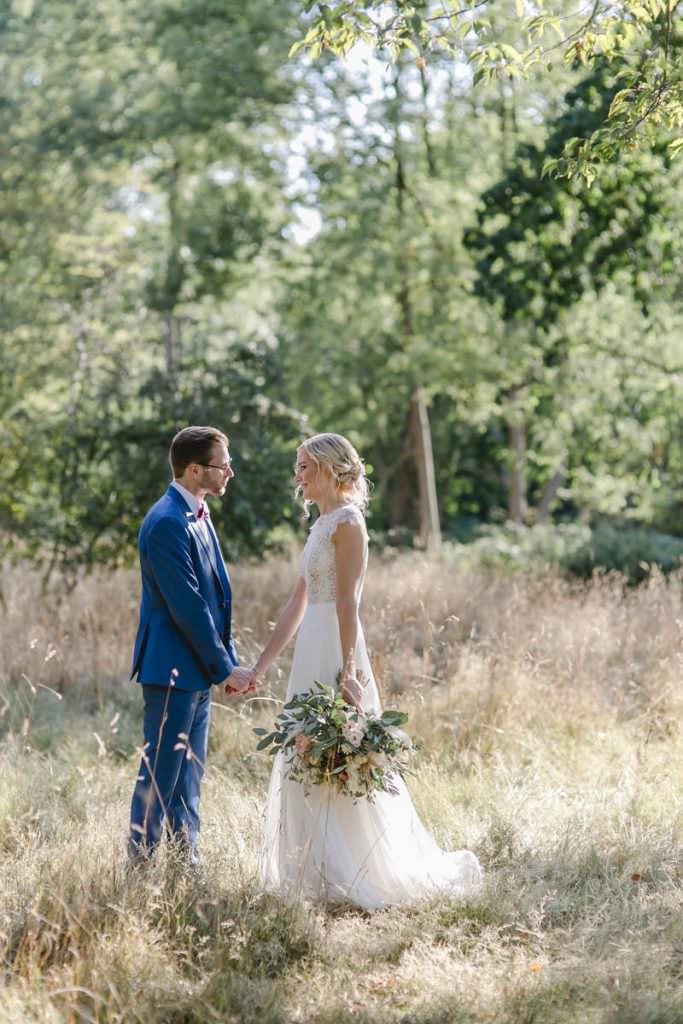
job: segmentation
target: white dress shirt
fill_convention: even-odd
[[[177,489],[180,494],[190,507],[191,510],[196,516],[201,506],[205,504],[194,494],[187,489],[176,480],[172,480],[172,486]],[[206,541],[211,543],[207,519],[203,517],[197,520],[199,526]]]

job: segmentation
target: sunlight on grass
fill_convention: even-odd
[[[375,913],[286,903],[258,891],[258,832],[271,761],[254,750],[253,726],[272,719],[283,693],[287,659],[259,699],[242,704],[217,695],[203,802],[202,869],[192,874],[164,848],[151,868],[130,872],[123,852],[141,718],[139,694],[124,680],[135,619],[137,577],[127,573],[83,579],[70,594],[55,586],[44,596],[31,572],[4,567],[3,586],[11,611],[0,628],[0,799],[3,881],[0,899],[0,946],[5,984],[0,999],[2,1023],[88,1021],[181,1024],[219,1021],[426,1024],[458,1022],[677,1022],[683,1005],[682,835],[683,743],[680,688],[682,606],[679,581],[655,577],[641,589],[625,589],[616,577],[581,586],[558,579],[458,575],[446,563],[410,555],[374,564],[364,606],[368,638],[387,701],[399,701],[422,748],[410,787],[420,814],[443,846],[474,848],[487,873],[483,890],[466,900],[441,899]],[[234,569],[242,651],[248,661],[287,592],[295,570],[289,560]]]

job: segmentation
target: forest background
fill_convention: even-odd
[[[18,0],[3,5],[0,194],[1,421],[0,516],[4,549],[69,569],[131,562],[140,518],[168,481],[166,454],[172,432],[188,422],[216,423],[231,436],[237,478],[216,514],[230,559],[283,545],[299,518],[292,500],[291,471],[296,443],[309,432],[332,429],[347,434],[362,452],[375,485],[370,520],[376,543],[434,544],[486,535],[486,552],[504,560],[522,545],[588,574],[596,563],[637,572],[640,561],[676,564],[683,547],[668,537],[614,534],[613,527],[640,526],[668,535],[681,533],[682,312],[681,163],[675,159],[671,124],[656,119],[645,144],[628,139],[586,177],[543,174],[571,138],[592,139],[601,128],[633,53],[585,62],[561,57],[521,72],[490,45],[484,68],[474,48],[490,37],[519,58],[521,25],[514,8],[490,7],[453,52],[425,48],[418,14],[411,15],[417,43],[389,54],[366,42],[345,62],[329,52],[288,54],[311,23],[313,5],[266,0],[250,5],[211,2],[93,3]],[[643,53],[663,31],[660,11],[630,49]],[[342,17],[381,4],[337,4]],[[566,525],[551,535],[523,528],[553,522]],[[677,69],[676,33],[669,31],[667,59]],[[398,4],[426,16],[430,6]]]

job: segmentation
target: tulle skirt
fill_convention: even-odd
[[[264,815],[261,860],[261,878],[264,888],[291,896],[351,903],[368,910],[407,902],[439,892],[464,894],[480,883],[481,871],[476,855],[467,850],[447,852],[441,850],[419,820],[404,782],[398,779],[398,794],[377,793],[372,802],[364,798],[356,802],[328,786],[314,786],[306,794],[302,785],[287,778],[283,756],[276,755]],[[342,661],[336,606],[332,603],[309,604],[298,632],[286,698],[311,689],[314,679],[335,687]],[[380,700],[360,627],[355,662],[368,680],[364,693],[363,710],[380,712]]]

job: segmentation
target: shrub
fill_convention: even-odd
[[[530,527],[509,523],[502,526],[482,526],[472,543],[453,546],[457,561],[473,567],[512,571],[544,571],[554,566],[579,577],[588,578],[596,571],[618,571],[631,582],[638,582],[646,578],[654,566],[666,574],[680,568],[683,557],[683,538],[632,527],[620,527],[602,523],[594,527],[576,524],[538,525]]]

